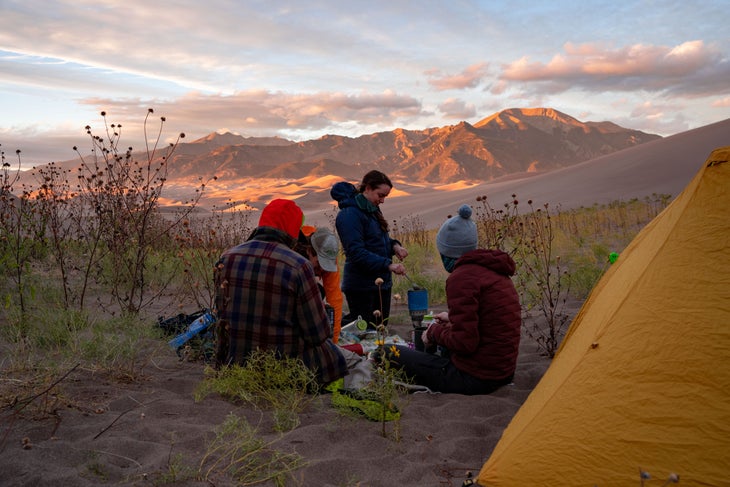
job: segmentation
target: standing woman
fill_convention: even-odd
[[[348,182],[335,183],[331,191],[331,196],[338,204],[340,210],[336,218],[336,229],[345,253],[345,262],[342,288],[348,304],[349,314],[345,320],[354,320],[360,316],[367,321],[369,326],[385,321],[389,317],[392,285],[392,273],[404,275],[406,270],[402,263],[394,263],[392,259],[395,255],[402,261],[409,254],[399,241],[391,238],[388,233],[388,224],[379,208],[389,194],[393,186],[388,176],[377,170],[372,170],[364,176],[359,188]],[[381,311],[382,315],[376,319],[374,313],[375,309]],[[380,287],[375,283],[378,278],[383,279]]]

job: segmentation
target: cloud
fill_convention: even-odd
[[[673,47],[638,44],[612,49],[595,43],[579,44],[565,43],[562,53],[556,54],[548,63],[532,62],[526,56],[504,66],[499,78],[508,82],[524,84],[537,83],[542,86],[533,88],[553,93],[557,93],[577,88],[592,92],[645,90],[651,92],[663,92],[668,94],[688,96],[703,96],[717,92],[718,86],[726,85],[730,74],[730,63],[713,45],[707,45],[701,40],[685,42]]]
[[[118,72],[54,58],[27,55],[4,52],[0,50],[0,88],[18,93],[31,92],[41,93],[45,90],[53,93],[53,97],[70,99],[87,96],[91,93],[111,93],[118,97],[131,96],[140,93],[146,93],[150,96],[168,96],[172,93],[183,93],[185,90],[175,86],[155,84],[156,80],[128,73]]]
[[[468,104],[462,100],[454,98],[449,98],[438,106],[439,111],[443,114],[445,118],[462,120],[466,120],[474,117],[477,115],[475,106],[472,104]]]
[[[77,155],[72,148],[77,145],[81,145],[89,138],[80,130],[76,133],[69,131],[54,133],[39,130],[35,127],[24,127],[14,126],[7,129],[0,127],[0,147],[5,154],[7,160],[14,168],[18,163],[16,156],[16,150],[20,150],[20,162],[23,168],[28,169],[34,164],[46,163],[53,161],[62,161],[74,159]]]
[[[429,71],[425,73],[429,78],[428,83],[438,91],[453,90],[461,90],[469,88],[476,88],[488,74],[489,63],[479,63],[467,67],[460,73],[452,75],[443,74],[439,71]]]
[[[351,136],[398,128],[416,129],[486,116],[503,108],[551,106],[571,114],[587,111],[601,120],[628,121],[627,125],[654,124],[658,113],[679,132],[681,122],[693,126],[727,112],[730,72],[728,48],[722,29],[722,1],[688,6],[680,2],[642,18],[637,4],[562,11],[557,3],[508,10],[489,2],[439,2],[417,11],[401,2],[374,2],[356,15],[348,2],[238,2],[211,0],[204,4],[183,0],[172,6],[141,0],[118,2],[22,0],[3,3],[4,24],[23,27],[0,31],[0,90],[4,110],[0,130],[0,144],[22,144],[15,134],[31,137],[21,145],[26,158],[56,139],[63,155],[73,145],[85,143],[84,125],[104,129],[98,113],[106,109],[110,120],[124,124],[124,137],[137,146],[147,108],[155,108],[154,122],[166,115],[165,133],[186,132],[188,140],[225,127],[246,136],[280,136],[300,141],[330,133]],[[571,39],[606,40],[602,43],[563,42]],[[625,41],[639,31],[644,42]],[[688,122],[676,118],[680,106]],[[548,22],[560,13],[563,23]]]
[[[657,104],[647,101],[636,106],[631,110],[629,118],[638,118],[648,120],[663,119],[667,113],[671,113],[674,111],[682,110],[684,107],[673,104],[671,105],[667,104],[663,105]]]
[[[182,0],[174,6],[139,0],[120,2],[100,2],[57,0],[51,8],[42,0],[25,0],[2,10],[4,24],[24,27],[0,31],[0,49],[33,57],[55,59],[124,76],[138,77],[187,90],[232,94],[241,89],[264,88],[298,89],[310,91],[330,89],[336,82],[379,90],[387,88],[383,68],[421,72],[422,68],[411,67],[412,58],[397,25],[385,30],[383,21],[400,22],[388,17],[388,12],[372,5],[355,17],[350,6],[333,3],[290,5],[285,2],[268,2],[264,5],[226,0],[214,0],[204,3]]]
[[[259,90],[248,90],[229,95],[210,95],[194,92],[173,100],[147,100],[88,98],[81,102],[108,111],[112,114],[132,115],[136,113],[143,114],[148,107],[154,108],[157,113],[166,114],[169,121],[175,120],[175,127],[187,126],[189,131],[205,133],[223,127],[252,135],[269,135],[273,132],[285,136],[298,132],[317,131],[328,128],[335,130],[345,127],[357,126],[362,129],[378,125],[392,125],[396,127],[400,122],[418,116],[422,113],[420,102],[411,96],[397,94],[392,92],[348,94],[340,93],[290,93]],[[216,126],[210,127],[211,120],[215,120]]]
[[[636,113],[647,113],[646,118],[642,118],[631,116],[625,117],[619,116],[611,119],[611,121],[623,127],[635,129],[654,134],[665,134],[669,135],[684,132],[693,128],[691,121],[681,112],[668,112],[658,111],[654,112],[650,107],[645,108],[637,107]]]
[[[225,130],[248,136],[269,136],[276,135],[293,140],[305,140],[329,133],[354,136],[382,130],[384,126],[399,128],[420,116],[430,114],[423,110],[419,101],[411,96],[387,91],[380,93],[291,93],[260,90],[248,90],[229,95],[220,94],[214,95],[192,92],[175,99],[117,97],[85,97],[78,102],[87,107],[92,119],[76,125],[58,127],[53,136],[38,126],[0,128],[0,140],[3,150],[19,148],[23,150],[23,162],[34,164],[54,160],[65,160],[75,157],[72,146],[78,146],[83,151],[92,144],[82,127],[88,124],[93,134],[103,136],[107,126],[115,125],[124,146],[140,147],[144,140],[145,119],[150,108],[154,111],[148,118],[145,130],[152,143],[159,133],[163,143],[174,142],[180,133],[185,133],[187,141],[206,135],[212,131]],[[101,111],[106,112],[106,117],[101,117]]]

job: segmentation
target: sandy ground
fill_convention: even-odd
[[[300,426],[284,434],[274,433],[271,412],[229,402],[214,394],[197,403],[192,396],[203,377],[204,362],[181,361],[173,351],[162,346],[142,371],[142,379],[131,383],[110,380],[76,368],[47,394],[39,398],[19,416],[4,407],[0,412],[0,486],[185,485],[235,485],[230,478],[215,476],[210,483],[185,476],[180,467],[196,470],[217,427],[232,413],[246,419],[276,451],[299,454],[307,464],[292,473],[285,485],[318,486],[460,486],[470,473],[476,475],[497,442],[504,428],[544,373],[550,361],[526,337],[522,341],[515,382],[488,396],[475,396],[417,393],[404,396],[400,421],[386,423],[386,438],[382,434],[382,424],[342,413],[330,404],[331,395],[319,395],[300,416]],[[411,324],[392,326],[390,332],[405,338],[410,336]],[[170,465],[179,467],[176,481],[170,482]],[[41,409],[51,410],[52,414],[30,414]],[[571,312],[577,311],[577,302]]]

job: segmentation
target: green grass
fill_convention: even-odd
[[[214,392],[231,400],[241,400],[258,407],[272,410],[275,431],[290,431],[299,425],[299,414],[314,398],[311,392],[317,390],[316,375],[300,361],[302,360],[278,356],[272,351],[257,350],[250,355],[244,366],[235,364],[221,368],[221,370],[206,369],[206,377],[199,385],[195,392],[195,401],[200,401]]]

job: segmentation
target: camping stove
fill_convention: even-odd
[[[409,311],[413,324],[413,342],[415,350],[430,353],[436,353],[436,346],[432,345],[427,348],[422,339],[422,334],[428,325],[424,326],[423,321],[428,312],[428,294],[426,289],[418,288],[417,290],[414,285],[414,289],[408,290],[408,303]]]
[[[428,293],[426,289],[418,289],[415,288],[408,290],[408,309],[414,328],[420,328],[425,315],[428,313]]]

